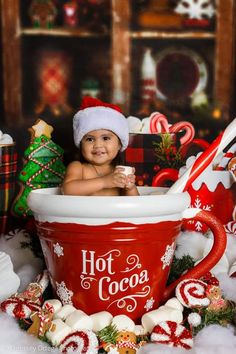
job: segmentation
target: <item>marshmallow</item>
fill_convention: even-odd
[[[179,323],[181,323],[183,319],[183,315],[181,310],[176,309],[166,306],[162,306],[157,309],[144,314],[142,317],[141,322],[144,328],[147,332],[151,333],[154,327],[159,323],[163,321],[173,321]]]
[[[150,132],[150,117],[146,117],[148,118],[144,118],[142,121],[142,133],[146,133],[149,134]]]
[[[77,309],[73,306],[69,304],[65,304],[67,305],[62,306],[62,308],[58,311],[55,313],[54,318],[55,319],[59,318],[63,320],[65,320],[70,314],[76,310]]]
[[[129,132],[132,133],[140,133],[142,129],[142,121],[138,118],[133,116],[129,116],[127,119],[128,124],[129,128]]]
[[[92,320],[93,324],[92,330],[95,332],[97,332],[102,329],[111,324],[113,316],[112,315],[112,314],[107,311],[100,311],[102,312],[95,313],[89,316]]]
[[[8,145],[13,144],[13,140],[11,136],[8,134],[3,134],[1,130],[0,132],[0,146],[3,145]]]
[[[172,307],[170,308],[176,309],[182,311],[183,311],[184,307],[183,306],[180,302],[176,297],[172,297],[174,298],[170,298],[165,304],[165,306]]]
[[[124,315],[118,315],[114,317],[113,316],[112,325],[115,325],[118,331],[122,331],[125,330],[127,331],[134,332],[135,326],[135,325],[134,321],[129,318],[128,316]]]
[[[83,311],[79,310],[75,310],[68,316],[67,317],[65,323],[69,326],[74,330],[78,330],[85,329],[92,330],[93,324],[91,317],[84,313]]]
[[[51,342],[53,346],[58,346],[61,342],[68,334],[72,332],[71,328],[67,325],[60,319],[56,319],[52,321],[52,329],[53,327],[53,323],[56,327],[53,331],[51,330],[47,331],[46,334],[47,339]]]
[[[143,326],[141,325],[135,325],[135,327],[134,332],[136,336],[140,336],[148,334],[147,333],[147,332]]]
[[[57,299],[48,299],[50,300],[46,300],[43,305],[44,307],[46,303],[50,304],[50,306],[51,304],[54,310],[54,317],[55,319],[55,314],[59,311],[60,311],[62,307],[62,303]]]

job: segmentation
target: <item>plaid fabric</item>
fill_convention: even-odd
[[[158,171],[158,166],[156,160],[154,148],[155,148],[154,143],[160,143],[162,140],[160,134],[129,134],[129,144],[123,155],[125,165],[130,165],[135,167],[136,174],[137,180],[136,179],[137,185],[146,185],[151,186],[153,177],[155,176]],[[176,146],[179,147],[180,145],[180,136],[176,133]]]
[[[17,170],[17,155],[15,151],[15,145],[10,145],[8,146],[0,146],[0,234],[4,234],[5,232],[9,210],[11,206],[12,201],[14,197],[15,185],[15,178]]]

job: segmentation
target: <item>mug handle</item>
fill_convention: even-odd
[[[213,268],[224,254],[226,248],[227,238],[226,233],[223,226],[221,222],[213,213],[196,208],[187,208],[183,213],[183,221],[190,219],[195,219],[193,220],[199,221],[208,225],[212,232],[214,237],[214,242],[211,250],[205,258],[199,263],[189,270],[183,275],[172,283],[165,289],[162,300],[164,302],[170,297],[175,289],[179,282],[185,279],[193,278],[198,279]]]
[[[160,171],[153,177],[152,184],[153,187],[161,187],[165,185],[165,182],[169,181],[173,181],[174,182],[178,179],[178,175],[179,171],[177,169],[169,168],[165,168]]]

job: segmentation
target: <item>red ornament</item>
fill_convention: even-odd
[[[155,343],[165,344],[171,347],[177,347],[187,349],[191,349],[193,346],[193,338],[191,332],[188,330],[183,326],[182,325],[172,321],[164,321],[159,323],[159,324],[155,326],[151,335],[151,341]]]

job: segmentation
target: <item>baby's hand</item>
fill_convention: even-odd
[[[117,166],[115,170],[116,171],[119,173],[123,174],[126,178],[125,179],[125,185],[126,186],[122,187],[128,190],[132,189],[135,185],[135,168],[127,167],[125,171],[125,167],[119,166]],[[128,168],[128,173],[127,171]]]

